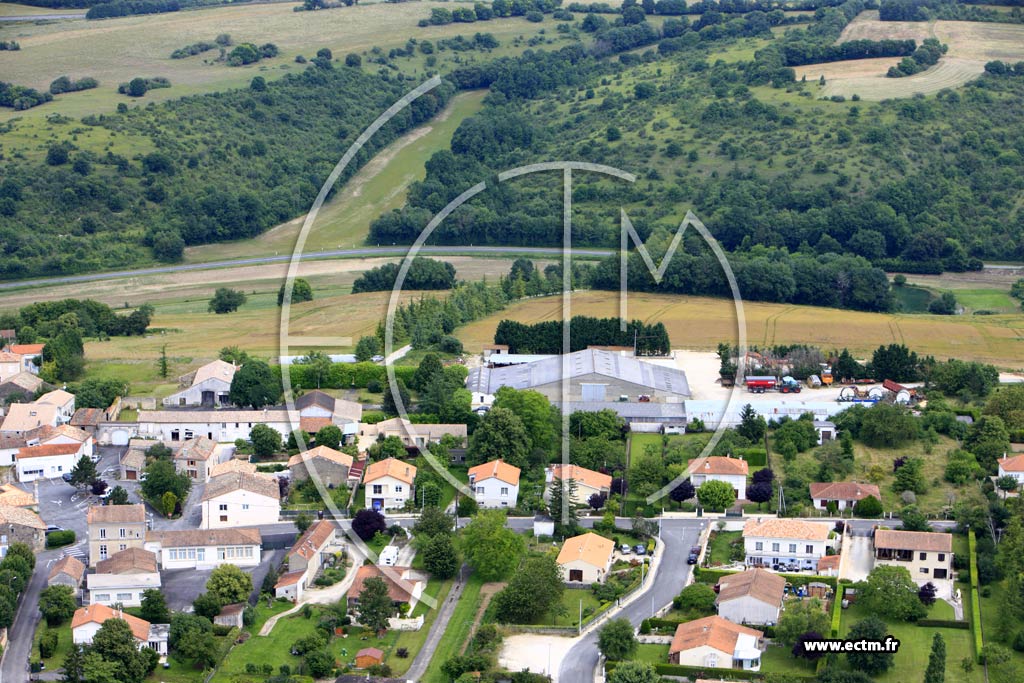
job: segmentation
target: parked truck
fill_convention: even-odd
[[[778,381],[774,376],[746,376],[745,381],[748,391],[755,393],[763,393],[766,391],[775,389]]]

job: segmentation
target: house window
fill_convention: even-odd
[[[945,560],[945,554],[943,553],[939,553],[938,556],[938,561],[940,562],[944,562]]]
[[[227,504],[219,504],[219,511],[227,511],[228,507]]]
[[[789,544],[789,552],[792,553],[796,553],[797,549],[797,544],[793,543],[794,544]]]
[[[228,516],[226,515],[221,515],[219,519],[220,522],[226,523],[228,520]]]
[[[116,597],[117,601],[122,602],[128,601],[132,600],[132,593],[117,593]]]
[[[485,490],[483,486],[478,486],[480,487],[476,487],[476,493],[479,494],[484,494]]]
[[[185,437],[186,440],[191,439],[195,436],[192,430],[188,429],[186,429],[184,433]]]
[[[99,546],[99,554],[101,560],[106,559],[108,555],[108,550],[107,545],[104,544]]]
[[[205,561],[205,548],[198,548],[196,551],[196,560],[200,562]]]
[[[927,559],[927,553],[922,551],[919,555],[919,560],[922,561],[926,561]]]
[[[395,485],[394,488],[395,493],[402,493],[404,488],[400,485]]]
[[[127,533],[125,528],[120,528],[119,531],[119,537],[121,538],[125,538],[127,537]]]
[[[107,537],[106,530],[105,528],[100,528],[99,532],[99,536],[101,539],[105,539]]]
[[[779,552],[780,548],[780,544],[778,543],[772,543],[772,551],[775,552]]]
[[[96,602],[110,602],[110,594],[96,594],[95,599]]]
[[[813,554],[814,552],[814,546],[809,544],[805,546],[805,553],[808,554]]]
[[[929,569],[927,568],[920,568],[920,573],[925,574],[929,574]]]
[[[755,550],[758,551],[763,551],[763,542],[755,542]]]
[[[127,545],[125,544],[119,544],[119,551],[123,551],[127,549]]]
[[[226,548],[220,547],[221,548],[217,548],[217,558],[218,560],[222,560],[226,559]]]
[[[249,510],[250,506],[249,504],[242,504],[242,510]]]
[[[501,496],[505,496],[509,495],[509,492],[508,487],[501,487],[500,492]]]
[[[373,485],[373,494],[375,495],[379,495],[383,494],[383,486],[381,485]]]

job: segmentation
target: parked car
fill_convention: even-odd
[[[64,528],[59,526],[53,525],[47,525],[45,533],[48,534],[55,532],[64,531]]]
[[[68,472],[61,475],[61,478],[67,483],[71,483],[73,477],[72,473]]]
[[[646,555],[646,549],[645,545],[641,544],[635,544],[634,550],[637,555]]]
[[[687,564],[692,565],[697,564],[701,550],[700,546],[692,546],[689,552],[687,560]]]
[[[620,552],[625,555],[631,554],[632,550],[632,549],[630,545],[628,544],[621,544],[620,548]]]

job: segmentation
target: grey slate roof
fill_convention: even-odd
[[[686,396],[691,395],[685,373],[678,369],[664,366],[608,351],[593,348],[571,353],[567,357],[557,356],[528,363],[496,368],[479,367],[472,370],[467,379],[467,388],[475,392],[494,394],[501,386],[508,386],[518,389],[528,389],[560,381],[562,378],[571,379],[592,374],[598,374],[617,380],[648,387],[652,390],[664,391]]]

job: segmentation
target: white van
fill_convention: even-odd
[[[380,564],[387,566],[394,566],[397,560],[399,550],[397,546],[392,545],[388,545],[380,552],[379,559]]]

